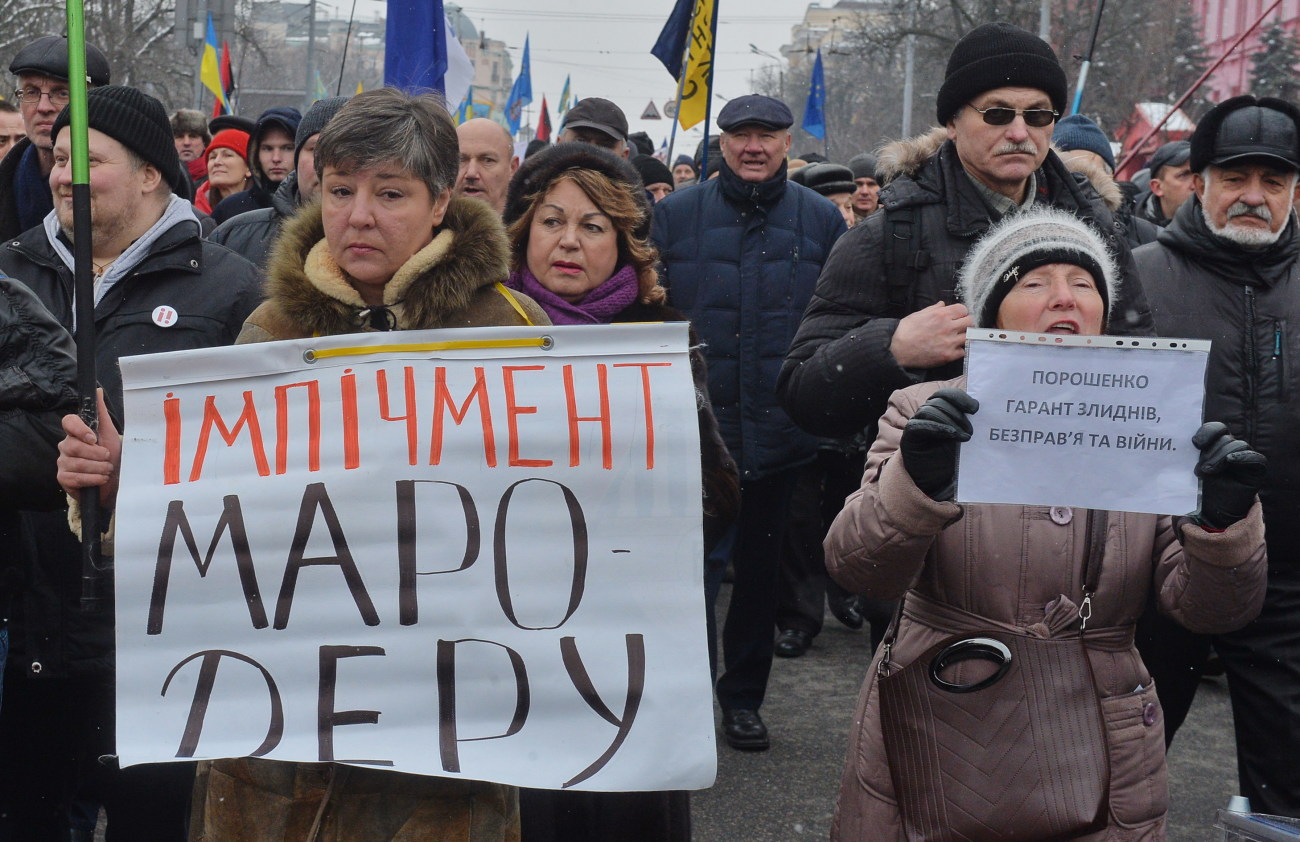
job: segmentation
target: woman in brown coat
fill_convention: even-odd
[[[1133,644],[1133,627],[1152,588],[1162,611],[1194,631],[1223,632],[1245,625],[1261,608],[1265,582],[1263,527],[1256,495],[1264,459],[1215,425],[1205,425],[1197,436],[1203,485],[1201,511],[1189,518],[1040,506],[960,505],[952,501],[958,442],[969,438],[967,415],[978,407],[961,389],[963,380],[923,383],[894,393],[868,457],[862,488],[849,498],[826,539],[827,563],[834,578],[851,592],[904,601],[893,640],[878,651],[859,698],[832,836],[843,842],[920,839],[927,809],[951,826],[954,804],[901,774],[898,750],[887,751],[881,700],[881,673],[892,676],[957,635],[979,633],[1058,640],[1080,638],[1096,691],[1083,692],[1081,708],[1097,697],[1106,752],[1095,764],[1110,782],[1095,825],[1062,838],[1101,840],[1163,839],[1168,800],[1163,731],[1156,689]],[[1061,211],[1032,211],[1008,216],[971,250],[958,284],[978,325],[1032,332],[1100,334],[1114,293],[1117,270],[1101,239],[1081,221]],[[1066,704],[1060,686],[1029,693],[977,760],[965,743],[940,747],[947,782],[995,772],[984,758],[1010,755],[1031,737],[1030,711],[1037,704]],[[1014,838],[1019,804],[997,796],[970,810],[991,839]],[[1093,595],[1085,600],[1085,564],[1093,542],[1101,544]],[[948,681],[974,683],[992,670],[965,662]],[[1064,734],[1048,746],[1065,758],[1079,748]],[[1018,791],[1014,769],[1003,778],[1004,792]],[[984,767],[961,770],[962,759]],[[997,681],[981,693],[997,693]]]
[[[314,156],[323,199],[286,223],[268,264],[267,300],[249,316],[237,341],[244,343],[361,332],[501,325],[550,325],[545,313],[526,295],[507,289],[508,250],[501,222],[485,203],[450,196],[460,163],[455,128],[440,101],[430,96],[412,97],[392,89],[379,89],[354,96],[321,132]],[[300,763],[244,758],[200,762],[189,837],[196,842],[284,842],[446,840],[473,842],[519,842],[518,796],[515,787],[479,781],[400,774],[387,770],[334,763]],[[60,480],[66,489],[105,484],[114,474],[117,454],[93,444],[95,436],[69,415],[60,461]]]

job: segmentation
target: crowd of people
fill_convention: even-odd
[[[567,111],[554,144],[533,142],[522,159],[508,130],[482,117],[457,124],[437,97],[382,89],[241,117],[173,111],[137,88],[112,84],[108,58],[87,44],[91,230],[101,421],[94,431],[77,415],[67,40],[43,36],[13,55],[14,105],[0,101],[0,338],[0,414],[1,656],[6,656],[0,719],[0,841],[91,840],[102,812],[109,840],[120,840],[465,839],[477,842],[674,842],[691,839],[688,793],[555,792],[333,764],[241,758],[118,769],[114,762],[113,611],[82,611],[80,538],[68,527],[82,490],[95,488],[106,523],[116,506],[123,417],[119,357],[363,331],[688,321],[699,424],[707,643],[723,744],[738,751],[765,751],[775,739],[761,713],[774,657],[798,658],[815,645],[826,614],[852,629],[868,628],[874,653],[856,710],[843,712],[850,736],[832,837],[840,841],[987,839],[987,828],[1018,827],[1016,839],[1164,839],[1169,797],[1164,757],[1212,655],[1228,673],[1242,792],[1260,812],[1300,818],[1300,652],[1292,608],[1300,599],[1296,505],[1300,489],[1300,368],[1289,360],[1300,348],[1300,111],[1290,102],[1244,95],[1216,104],[1190,137],[1158,148],[1142,185],[1116,182],[1113,146],[1095,121],[1066,113],[1066,74],[1049,44],[1009,23],[977,25],[954,45],[936,101],[936,128],[836,162],[812,153],[791,157],[793,113],[779,98],[748,94],[725,103],[711,148],[665,162],[612,101],[589,96]],[[956,503],[958,454],[980,405],[965,390],[966,330],[973,327],[1074,335],[1173,336],[1211,340],[1203,424],[1194,437],[1200,508],[1182,517],[1059,507]],[[724,580],[732,583],[721,629],[715,619]]]

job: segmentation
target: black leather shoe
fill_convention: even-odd
[[[812,644],[812,636],[805,632],[793,629],[781,631],[776,640],[774,646],[774,654],[780,657],[789,658],[799,657],[805,653]]]
[[[724,736],[728,745],[737,750],[752,751],[763,751],[770,747],[767,729],[756,710],[736,709],[734,710],[724,710],[722,722]]]
[[[842,600],[835,599],[829,600],[829,605],[832,615],[843,625],[854,630],[861,629],[864,623],[864,618],[861,612],[859,601],[855,595]]]

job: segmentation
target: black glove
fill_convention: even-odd
[[[952,500],[954,493],[959,443],[970,440],[972,427],[967,416],[976,412],[979,406],[978,401],[960,389],[946,388],[937,391],[916,412],[904,427],[900,447],[904,466],[919,489],[936,501]]]
[[[1192,438],[1193,444],[1202,452],[1194,472],[1202,479],[1200,511],[1193,515],[1197,522],[1212,529],[1224,529],[1246,517],[1265,478],[1266,472],[1266,456],[1250,448],[1249,444],[1231,435],[1222,422],[1209,422],[1201,426]]]

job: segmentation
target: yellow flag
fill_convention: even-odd
[[[678,118],[683,129],[689,129],[705,119],[708,100],[710,96],[709,79],[713,61],[714,48],[713,39],[713,22],[715,11],[715,0],[696,0],[692,21],[689,45],[689,58],[682,86],[681,103]]]
[[[363,92],[363,86],[361,82],[359,81],[357,85],[356,92],[356,94],[359,94]]]

